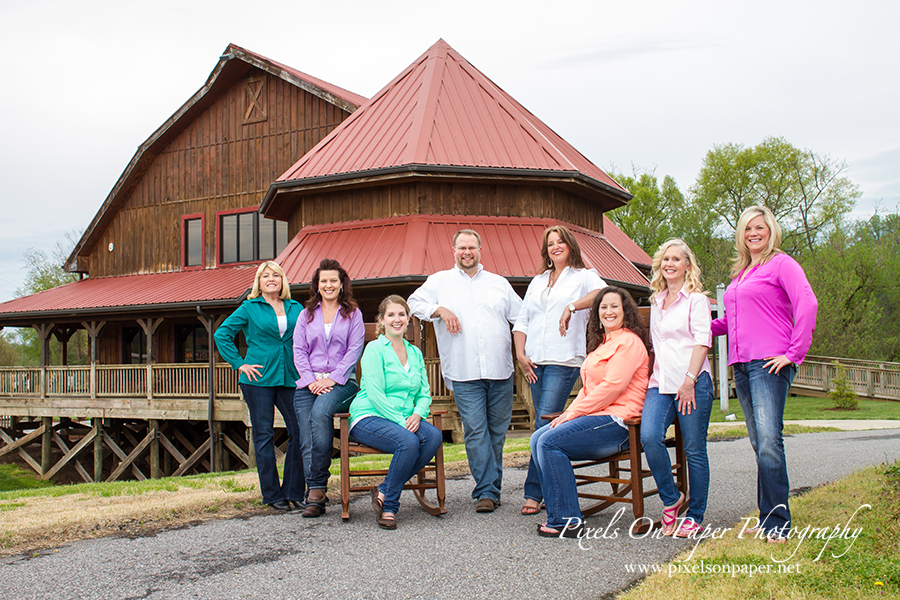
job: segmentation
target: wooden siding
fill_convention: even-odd
[[[361,220],[418,214],[477,215],[496,216],[546,217],[559,219],[602,233],[602,208],[577,195],[550,185],[503,184],[476,182],[417,182],[413,181],[363,188],[352,188],[334,192],[303,195],[288,221],[290,232],[295,233],[304,226],[355,220]]]
[[[216,266],[215,211],[258,206],[272,182],[350,114],[276,77],[251,69],[247,77],[238,81],[194,120],[150,162],[144,175],[127,197],[112,223],[100,237],[88,260],[91,277],[172,271],[181,269],[181,215],[203,213],[205,234],[204,261],[206,266]],[[266,120],[260,120],[255,111],[245,123],[248,105],[247,80],[262,77],[265,83],[263,94],[259,99],[265,103]],[[107,250],[111,242],[114,251]]]

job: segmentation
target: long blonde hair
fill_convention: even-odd
[[[660,245],[652,260],[652,276],[650,286],[653,291],[649,301],[654,302],[657,295],[667,287],[667,283],[662,274],[661,265],[664,254],[671,246],[677,246],[682,252],[688,263],[688,267],[685,274],[683,287],[689,293],[696,292],[705,294],[701,277],[701,270],[694,254],[688,245],[682,240],[678,238],[671,238]]]
[[[290,285],[284,271],[280,265],[273,261],[264,261],[258,268],[254,279],[254,283],[251,291],[247,298],[252,299],[261,295],[260,286],[260,280],[263,272],[268,268],[280,276],[282,283],[282,288],[279,297],[283,301],[291,298]]]
[[[770,233],[767,244],[762,253],[759,264],[764,264],[776,254],[781,253],[780,247],[782,240],[782,230],[773,213],[768,207],[753,205],[744,210],[739,219],[735,234],[735,255],[730,275],[733,278],[752,263],[752,257],[744,238],[744,234],[749,222],[758,216],[762,216]]]

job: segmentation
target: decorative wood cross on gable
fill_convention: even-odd
[[[245,82],[245,103],[244,124],[265,121],[267,118],[266,108],[265,81],[265,77],[248,78]]]

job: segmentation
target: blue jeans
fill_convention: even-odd
[[[751,444],[756,456],[758,471],[757,492],[760,521],[767,532],[787,535],[790,529],[790,512],[788,504],[789,485],[782,434],[784,409],[787,395],[796,372],[796,366],[783,367],[778,374],[771,374],[763,366],[767,360],[754,360],[746,363],[734,363],[733,368],[736,391],[745,419]]]
[[[417,431],[412,432],[396,423],[378,416],[369,416],[356,422],[349,435],[356,441],[393,455],[387,476],[378,489],[384,494],[383,511],[395,513],[399,510],[399,498],[405,484],[434,458],[443,441],[442,433],[429,422],[422,420]]]
[[[334,415],[339,412],[347,412],[352,401],[359,389],[355,379],[349,379],[345,385],[334,384],[331,392],[319,395],[312,393],[308,387],[299,388],[294,392],[293,401],[299,422],[300,447],[306,478],[307,490],[318,489],[326,489],[330,474],[329,469],[332,458],[334,427]]]
[[[284,500],[303,501],[305,481],[303,463],[298,441],[299,434],[298,423],[293,402],[294,388],[284,387],[268,387],[245,384],[239,384],[249,411],[257,468],[263,502],[269,504]],[[276,407],[282,415],[288,433],[288,443],[284,464],[283,480],[279,483],[279,475],[276,462],[274,439],[274,411]]]
[[[620,425],[609,415],[587,415],[578,417],[552,428],[548,424],[536,431],[531,438],[531,453],[535,459],[547,509],[547,526],[558,528],[583,522],[583,514],[579,505],[576,482],[571,460],[600,459],[628,449],[628,430]]]
[[[452,381],[455,402],[464,426],[464,438],[469,467],[476,484],[472,494],[473,499],[490,498],[499,504],[502,481],[502,453],[507,431],[511,420],[513,400],[513,377],[503,380],[484,379],[469,381]]]
[[[690,499],[686,516],[698,523],[702,523],[707,505],[710,472],[707,450],[707,434],[713,398],[711,377],[706,371],[699,376],[694,389],[696,407],[688,415],[679,413],[675,394],[661,394],[658,387],[648,389],[643,408],[641,424],[641,441],[648,464],[656,482],[660,498],[665,506],[672,506],[679,500],[679,493],[672,474],[670,456],[664,442],[666,431],[677,415],[687,461]]]
[[[537,376],[537,382],[529,385],[535,411],[535,430],[539,429],[548,423],[540,415],[558,412],[563,410],[574,385],[580,374],[580,368],[555,365],[534,365],[534,371]],[[529,463],[524,488],[524,497],[540,503],[543,497],[533,455]]]

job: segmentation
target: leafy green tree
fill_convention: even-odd
[[[900,279],[900,214],[876,215],[867,220],[849,223],[835,229],[804,264],[804,268],[819,302],[818,318],[810,354],[894,361],[900,360],[900,288],[897,283]]]
[[[51,257],[41,249],[29,248],[23,254],[23,262],[26,275],[22,286],[16,290],[16,296],[20,297],[36,293],[75,281],[78,277],[63,270],[63,265],[69,253],[67,249],[72,247],[78,236],[71,232],[66,234],[67,244],[65,248],[62,243],[57,243]],[[35,365],[40,363],[41,343],[38,333],[32,328],[19,329],[22,365]],[[85,330],[79,330],[69,340],[67,346],[68,364],[87,364],[89,360],[87,338]],[[61,346],[52,336],[48,364],[61,364]]]
[[[660,185],[654,171],[642,171],[635,166],[631,176],[613,172],[612,177],[632,193],[634,197],[625,205],[606,214],[623,232],[651,256],[664,241],[675,236],[675,217],[685,208],[685,198],[672,177],[666,175]]]
[[[0,366],[15,366],[24,365],[24,357],[19,343],[10,332],[4,331],[0,333]]]
[[[727,144],[716,146],[705,157],[695,185],[691,188],[692,204],[696,210],[712,211],[721,218],[720,225],[733,232],[744,209],[752,205],[765,205],[773,211],[784,232],[783,249],[801,261],[806,254],[812,253],[822,237],[828,234],[852,208],[861,194],[859,188],[843,175],[847,165],[826,155],[796,148],[781,137],[769,137],[755,147],[747,148],[740,144]]]
[[[696,205],[683,195],[672,176],[664,175],[661,186],[654,171],[644,171],[635,166],[631,176],[613,172],[613,177],[634,195],[633,199],[625,206],[606,213],[617,226],[651,256],[664,241],[673,237],[682,238],[693,250],[703,272],[706,286],[711,290],[720,282],[726,282],[730,267],[730,258],[733,247],[733,240],[719,233],[721,219],[717,213]]]

